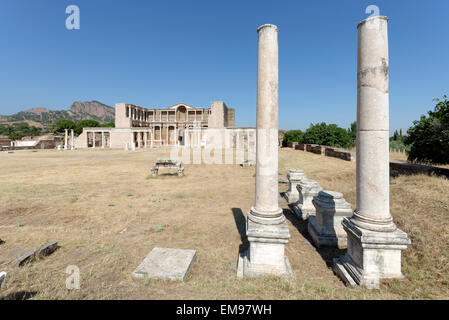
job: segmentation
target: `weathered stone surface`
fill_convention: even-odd
[[[299,198],[297,202],[293,206],[293,210],[298,217],[303,220],[307,220],[309,216],[315,215],[315,211],[316,211],[315,207],[312,202],[313,198],[318,195],[322,188],[316,181],[307,178],[302,180],[297,186],[297,189],[299,194]]]
[[[7,273],[5,272],[1,272],[0,275],[0,289],[7,275]]]
[[[316,216],[309,216],[308,231],[314,242],[317,246],[338,246],[338,248],[343,249],[347,247],[347,236],[342,225],[343,218],[352,216],[353,211],[349,203],[344,200],[342,193],[331,191],[320,191],[317,197],[314,198],[312,202],[316,209]]]
[[[346,283],[350,285],[361,285],[371,288],[377,288],[381,279],[402,277],[401,268],[401,250],[406,249],[410,241],[405,233],[398,229],[394,223],[390,213],[389,184],[389,75],[387,17],[377,16],[362,21],[358,26],[358,75],[356,168],[357,184],[357,207],[352,217],[343,219],[343,226],[348,238],[347,243],[348,249],[346,255],[334,260],[334,269],[336,273]]]
[[[406,249],[411,242],[406,233],[398,229],[393,232],[382,232],[366,230],[352,224],[351,219],[345,218],[343,221],[343,226],[348,236],[347,245],[347,251],[346,255],[334,259],[334,272],[349,286],[361,285],[371,289],[378,288],[380,279],[399,278],[403,277],[401,270],[401,251]]]
[[[276,26],[267,24],[258,28],[258,74],[257,97],[257,125],[256,188],[255,204],[248,213],[246,234],[251,247],[246,253],[239,256],[237,273],[237,277],[270,275],[291,276],[291,269],[284,252],[284,247],[290,237],[288,226],[279,203],[278,183],[279,179],[278,166],[278,40],[278,30]]]
[[[248,167],[255,166],[255,161],[250,159],[245,159],[241,164],[242,167]]]
[[[38,258],[42,258],[51,254],[59,248],[57,242],[49,242],[40,247],[37,253]]]
[[[196,259],[196,250],[189,250],[166,248],[154,248],[134,271],[133,276],[137,278],[152,278],[166,280],[177,280],[184,281],[187,273]]]
[[[35,255],[37,251],[35,248],[28,251],[24,254],[14,260],[11,264],[14,266],[22,266],[32,261],[35,257]]]
[[[287,201],[287,202],[292,203],[297,202],[299,199],[299,193],[296,187],[301,181],[302,180],[307,178],[306,173],[305,175],[304,170],[298,169],[290,169],[287,175],[287,178],[289,182],[289,189],[285,192],[284,196]]]

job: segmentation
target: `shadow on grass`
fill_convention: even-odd
[[[22,291],[17,291],[19,292],[14,292],[7,295],[3,297],[0,297],[0,300],[26,300],[30,299],[36,295],[37,293],[38,292]]]
[[[298,218],[294,213],[292,208],[292,204],[289,204],[289,209],[285,208],[283,210],[283,214],[306,240],[314,246],[316,250],[320,255],[330,269],[333,265],[333,258],[336,258],[342,256],[346,253],[346,249],[339,249],[336,247],[329,247],[323,246],[318,248],[313,241],[308,231],[308,222]]]
[[[236,226],[241,237],[242,242],[239,247],[239,253],[242,253],[249,249],[249,242],[246,235],[246,219],[241,209],[239,208],[233,208],[231,209],[233,214]]]

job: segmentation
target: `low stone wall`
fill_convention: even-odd
[[[420,174],[442,176],[449,178],[449,169],[430,166],[416,164],[399,162],[395,161],[390,161],[390,175],[394,177],[401,175],[407,175]]]
[[[289,142],[287,145],[287,147],[295,149],[295,148],[297,144],[297,142]]]
[[[325,151],[326,147],[325,146],[317,145],[312,145],[310,149],[311,149],[311,152],[316,154],[325,155]]]
[[[305,151],[306,149],[306,144],[298,143],[297,145],[296,143],[295,150],[300,150]]]
[[[355,161],[355,156],[352,152],[346,151],[343,149],[339,149],[331,148],[327,147],[325,150],[325,154],[326,156],[338,158],[347,161]]]

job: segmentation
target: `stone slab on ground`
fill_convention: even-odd
[[[37,253],[37,257],[42,258],[51,254],[59,248],[58,243],[56,242],[49,242],[40,247]]]
[[[35,257],[35,255],[37,251],[37,249],[31,249],[24,254],[15,259],[12,263],[12,265],[17,266],[22,266],[32,261]]]
[[[133,271],[133,276],[137,278],[152,278],[166,280],[177,280],[184,281],[189,270],[195,261],[196,257],[196,250],[190,250],[167,248],[159,248],[157,247],[152,250],[138,267]]]

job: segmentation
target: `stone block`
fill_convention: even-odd
[[[344,256],[334,259],[334,271],[342,280],[347,285],[352,286],[361,285],[373,289],[378,288],[381,279],[398,278],[402,278],[401,265],[401,251],[406,249],[409,244],[411,243],[406,233],[398,229],[391,232],[385,232],[373,231],[360,228],[351,223],[351,219],[345,218],[342,223],[348,237],[347,244],[347,252]]]
[[[237,275],[240,278],[244,276],[253,277],[268,275],[275,275],[285,277],[290,279],[294,276],[288,259],[285,255],[284,248],[290,237],[288,225],[285,221],[281,224],[268,225],[256,223],[247,218],[247,235],[250,247],[246,252],[239,255]]]
[[[299,199],[299,193],[296,187],[302,180],[307,178],[306,173],[305,175],[304,170],[296,169],[290,169],[287,175],[287,178],[289,182],[289,189],[285,192],[284,196],[288,203],[294,203],[298,201]]]
[[[195,261],[196,257],[196,250],[188,250],[168,248],[159,248],[157,247],[152,250],[138,267],[133,271],[133,276],[137,278],[150,278],[166,280],[175,280],[184,281],[189,270]]]
[[[22,266],[30,262],[35,259],[35,256],[38,250],[38,249],[35,249],[35,248],[28,251],[24,254],[15,259],[11,264],[14,266]]]
[[[322,188],[316,181],[309,179],[304,179],[297,185],[297,189],[299,194],[299,198],[297,202],[293,206],[293,210],[298,217],[298,218],[303,220],[307,220],[309,216],[315,215],[315,207],[312,202],[313,198],[318,195]]]
[[[331,191],[320,191],[318,195],[314,198],[312,202],[316,209],[316,215],[309,217],[308,231],[311,236],[313,241],[318,247],[323,246],[336,246],[341,249],[347,248],[347,235],[342,226],[342,222],[345,217],[351,217],[353,212],[353,211],[349,203],[344,200],[342,193]]]
[[[57,242],[49,242],[40,247],[37,253],[37,255],[39,258],[43,258],[51,254],[59,248],[59,247]]]

